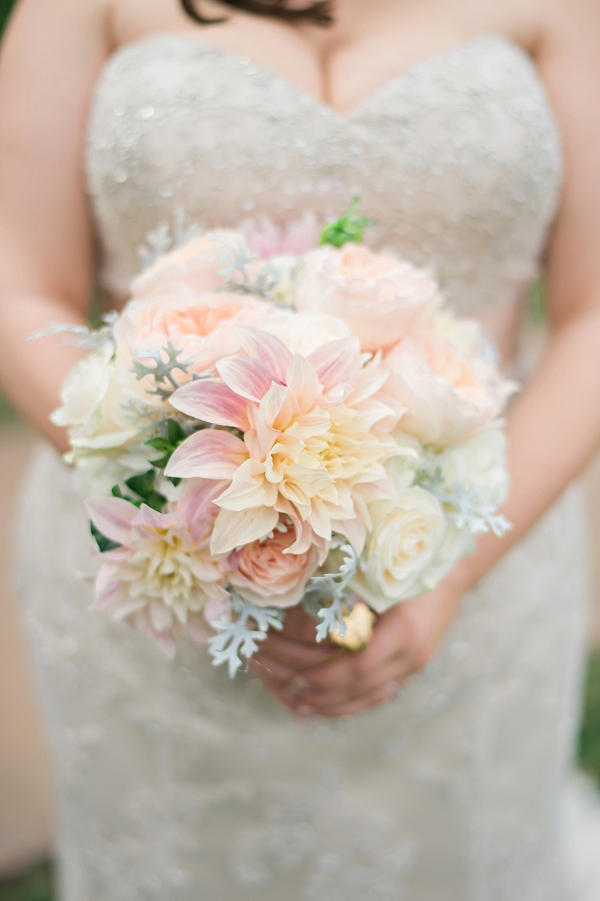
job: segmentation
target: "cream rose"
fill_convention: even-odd
[[[313,351],[330,342],[346,338],[353,337],[350,329],[339,319],[319,313],[296,313],[280,310],[274,310],[269,316],[264,326],[264,330],[277,337],[294,353],[298,353],[308,357]]]
[[[113,343],[106,341],[95,351],[84,358],[72,369],[64,383],[61,393],[61,406],[51,414],[50,419],[55,425],[63,427],[77,427],[88,430],[92,429],[101,402],[107,392],[110,382],[110,366],[114,353]]]
[[[362,349],[371,352],[390,347],[399,341],[437,294],[437,285],[429,275],[408,263],[383,254],[376,254],[363,245],[348,243],[341,250],[326,246],[312,253],[307,259],[305,273],[298,287],[295,306],[299,311],[324,313],[340,318],[360,340]]]
[[[401,408],[406,408],[398,425],[402,430],[417,437],[422,443],[442,447],[453,444],[476,432],[501,412],[506,394],[493,369],[481,359],[470,360],[450,343],[424,331],[414,330],[385,355],[381,365],[391,373],[383,391]]]
[[[127,401],[127,395],[115,380],[114,345],[106,341],[100,348],[79,362],[68,376],[61,394],[62,406],[51,414],[51,420],[56,425],[69,428],[69,435],[72,448],[70,459],[75,460],[82,455],[97,452],[104,454],[136,441],[139,437],[137,431],[124,415],[123,406]]]
[[[489,428],[475,436],[450,448],[435,458],[435,465],[439,467],[443,480],[449,485],[458,484],[467,489],[471,486],[476,486],[480,491],[482,500],[496,508],[500,507],[506,499],[508,492],[509,480],[506,456],[507,441],[505,432],[500,428]]]
[[[380,614],[397,602],[408,599],[419,593],[419,584],[423,573],[431,563],[444,538],[446,527],[446,520],[440,504],[432,494],[418,487],[410,487],[397,493],[393,500],[377,501],[368,507],[374,524],[357,572],[352,582],[352,589]]]
[[[306,583],[317,567],[317,555],[315,547],[302,554],[285,553],[295,541],[295,533],[291,526],[284,531],[275,530],[272,536],[263,541],[254,541],[231,554],[228,561],[230,569],[229,581],[242,597],[259,606],[273,605],[284,608],[296,605],[301,601],[305,591]]]
[[[221,230],[195,237],[182,246],[161,256],[149,267],[133,280],[131,287],[132,296],[139,299],[157,295],[182,295],[199,294],[226,287],[226,281],[222,271],[226,265],[222,257],[225,247],[223,242],[236,246],[245,243],[244,237],[233,231]]]

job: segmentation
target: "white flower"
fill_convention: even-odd
[[[466,490],[477,487],[481,501],[495,510],[503,504],[507,497],[509,480],[506,458],[506,435],[498,426],[485,431],[464,442],[451,447],[443,453],[430,458],[429,467],[433,472],[438,468],[443,480],[442,491],[453,494],[453,486],[459,486]],[[431,590],[451,571],[459,559],[475,551],[475,540],[468,526],[458,527],[452,520],[448,520],[445,536],[431,562],[421,575],[420,592]]]
[[[292,353],[299,353],[307,357],[315,350],[330,342],[352,337],[350,329],[340,320],[332,316],[318,313],[295,313],[283,310],[274,310],[268,318],[264,326],[264,330],[280,339]]]
[[[300,273],[303,267],[302,260],[293,254],[286,254],[271,258],[261,266],[258,272],[258,278],[263,270],[267,274],[274,270],[278,280],[273,293],[273,299],[280,304],[294,306]]]
[[[62,405],[50,415],[50,419],[55,425],[63,427],[76,427],[89,431],[93,428],[94,422],[97,417],[99,406],[108,389],[110,381],[109,366],[114,354],[113,342],[105,342],[98,349],[81,360],[69,373],[64,383],[61,393]]]
[[[480,489],[481,499],[495,508],[500,507],[506,499],[508,491],[509,481],[506,459],[506,450],[507,442],[504,430],[498,426],[486,430],[463,442],[449,448],[436,458],[432,458],[440,469],[444,482],[450,486],[457,484],[466,489],[473,485]]]
[[[394,499],[375,502],[368,507],[374,525],[368,537],[366,547],[360,562],[360,568],[351,584],[354,591],[380,614],[397,602],[411,598],[420,592],[420,579],[425,569],[430,565],[444,538],[446,529],[446,519],[440,504],[431,493],[419,487],[414,486],[398,491]]]
[[[96,351],[79,362],[67,377],[61,394],[62,406],[51,414],[51,420],[55,425],[68,427],[72,451],[70,455],[71,462],[82,455],[95,452],[104,453],[138,440],[138,431],[126,417],[123,408],[131,394],[127,386],[122,387],[116,379],[116,368],[113,342],[106,342]],[[134,384],[133,376],[129,376],[130,383]]]

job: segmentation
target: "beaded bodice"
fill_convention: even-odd
[[[282,225],[309,210],[322,218],[340,215],[354,194],[362,198],[362,210],[378,222],[368,239],[436,272],[450,301],[462,312],[514,300],[534,276],[557,203],[562,161],[558,133],[545,93],[531,61],[516,45],[500,37],[484,35],[407,69],[344,116],[266,69],[204,43],[178,35],[157,34],[121,48],[107,63],[98,84],[90,122],[87,156],[88,183],[101,244],[101,281],[108,290],[122,295],[140,265],[139,251],[150,233],[159,236],[182,225],[183,219],[209,227],[236,225],[263,212]]]

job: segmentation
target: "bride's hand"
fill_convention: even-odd
[[[314,644],[315,620],[298,610],[289,611],[283,633],[270,635],[251,665],[253,670],[279,699],[299,715],[308,716],[315,714],[332,717],[354,714],[366,708],[390,699],[399,689],[408,677],[424,667],[431,658],[455,613],[460,602],[461,594],[443,583],[433,591],[395,606],[379,617],[370,643],[364,651],[357,653],[345,652],[326,642],[321,645]]]

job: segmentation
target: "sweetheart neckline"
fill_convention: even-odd
[[[346,111],[339,111],[324,101],[289,80],[275,70],[260,64],[249,58],[225,49],[206,41],[202,41],[178,32],[157,31],[125,44],[116,49],[106,60],[98,78],[99,85],[107,68],[116,58],[121,58],[131,51],[147,44],[158,41],[174,41],[198,48],[200,53],[211,54],[235,62],[242,67],[251,66],[254,70],[284,85],[290,91],[310,102],[337,121],[349,121],[362,113],[372,104],[383,97],[404,79],[429,66],[451,58],[456,54],[467,51],[484,42],[496,42],[519,57],[522,62],[528,63],[535,73],[539,84],[543,84],[531,58],[523,48],[514,41],[501,35],[490,33],[484,33],[452,45],[445,50],[430,55],[395,74],[358,103]]]

